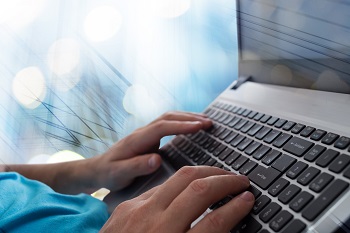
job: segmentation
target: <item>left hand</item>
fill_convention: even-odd
[[[170,112],[164,114],[146,126],[138,129],[128,136],[116,143],[106,152],[99,156],[86,160],[89,173],[83,172],[85,180],[92,186],[91,188],[96,190],[102,187],[104,187],[112,191],[116,191],[122,189],[130,184],[136,177],[152,173],[160,167],[162,161],[160,156],[157,152],[159,147],[161,138],[170,135],[195,133],[201,129],[207,129],[213,124],[205,115],[201,114],[178,112]]]

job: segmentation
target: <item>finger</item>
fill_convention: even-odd
[[[152,154],[143,155],[137,156],[132,158],[119,161],[119,165],[117,166],[123,167],[125,177],[135,178],[139,176],[146,175],[153,173],[155,171],[160,167],[162,160],[159,154],[154,153]]]
[[[166,209],[175,198],[194,180],[216,175],[223,175],[234,174],[230,172],[215,167],[203,166],[194,166],[192,167],[184,167],[179,170],[162,185],[160,186],[154,194],[153,197],[161,208]]]
[[[222,175],[218,176],[213,176],[195,180],[180,194],[175,199],[169,206],[166,212],[166,216],[173,217],[171,216],[176,216],[177,221],[176,222],[177,226],[172,226],[176,228],[174,229],[184,230],[208,208],[209,206],[230,194],[237,194],[242,192],[248,188],[250,184],[249,180],[246,176],[236,175]],[[188,208],[188,203],[192,203],[190,208]]]
[[[223,206],[215,210],[207,215],[198,223],[194,227],[187,232],[190,233],[199,233],[203,232],[214,233],[229,232],[233,228],[249,213],[253,206],[255,200],[253,194],[247,191],[232,199],[232,200]]]
[[[135,198],[141,200],[146,200],[152,196],[156,191],[159,187],[160,186],[156,186],[151,189],[143,193],[137,197]]]
[[[123,139],[120,150],[125,152],[121,158],[126,158],[145,153],[159,143],[160,139],[166,136],[180,134],[185,134],[194,133],[198,131],[203,128],[203,124],[199,121],[170,121],[162,120],[147,126],[135,132],[131,135]]]
[[[179,112],[167,112],[157,119],[151,123],[151,124],[156,122],[160,120],[179,121],[201,121],[205,128],[209,128],[212,124],[212,122],[205,114],[197,113]]]

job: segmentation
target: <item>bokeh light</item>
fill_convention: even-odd
[[[13,80],[12,86],[12,90],[15,97],[18,102],[27,108],[33,109],[39,106],[45,97],[46,95],[46,83],[44,77],[42,73],[38,67],[32,66],[34,67],[28,67],[18,72]]]
[[[64,91],[68,91],[79,83],[80,79],[80,71],[79,67],[80,61],[80,46],[78,42],[74,39],[70,38],[64,38],[56,41],[50,46],[48,53],[47,59],[48,65],[51,70],[53,74],[50,78],[53,85],[57,90]]]
[[[48,56],[48,65],[51,70],[57,75],[64,75],[71,72],[74,68],[76,68],[79,63],[80,59],[80,47],[79,43],[75,40],[70,38],[63,38],[65,39],[60,39],[54,42],[49,49]]]
[[[84,157],[79,154],[72,151],[67,150],[63,150],[56,153],[51,156],[50,157],[47,161],[47,163],[53,163],[66,162],[80,160],[85,159]]]
[[[146,8],[149,12],[150,13],[162,18],[175,18],[180,16],[184,14],[189,10],[191,5],[191,1],[189,0],[152,0],[148,1],[145,1],[146,6],[149,6]]]
[[[122,24],[122,16],[118,10],[110,6],[101,6],[92,10],[87,16],[85,20],[84,27],[85,33],[89,40],[95,42],[100,42],[109,39],[115,35],[119,30]]]
[[[0,25],[5,24],[11,28],[15,29],[19,29],[31,23],[36,17],[40,15],[47,1],[43,0],[0,0]]]

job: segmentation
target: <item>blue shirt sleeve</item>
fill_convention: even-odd
[[[49,187],[43,183],[25,178],[17,173],[10,172],[8,173],[0,173],[0,232],[3,233],[11,232],[15,233],[20,232],[86,232],[98,232],[109,217],[106,204],[86,194],[72,195],[66,195],[55,192]]]

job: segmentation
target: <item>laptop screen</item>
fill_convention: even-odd
[[[337,1],[321,0],[298,0],[288,1],[266,0],[246,0],[237,2],[237,15],[238,35],[240,50],[240,75],[251,76],[253,81],[257,82],[344,93],[350,93],[350,6],[349,2],[341,0]]]

